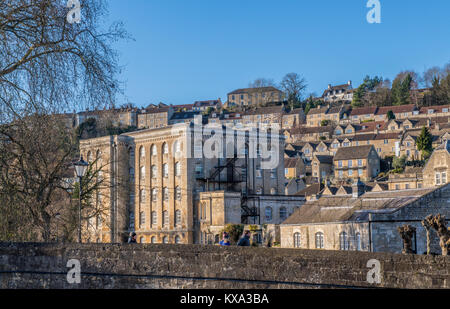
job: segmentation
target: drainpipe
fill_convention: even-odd
[[[373,252],[372,234],[372,227],[371,223],[372,219],[372,215],[373,214],[369,213],[369,219],[368,217],[369,221],[368,220],[369,228],[369,252]]]

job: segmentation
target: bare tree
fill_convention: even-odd
[[[283,79],[280,84],[281,88],[284,92],[289,102],[289,104],[293,105],[301,102],[303,94],[307,87],[306,79],[296,73],[287,73]]]
[[[65,5],[65,1],[43,0],[1,0],[0,5],[0,110],[3,116],[3,122],[36,112],[54,112],[66,109],[93,107],[112,104],[120,83],[115,78],[115,74],[119,71],[116,52],[109,45],[116,40],[127,37],[120,23],[113,24],[108,31],[102,31],[101,23],[106,11],[106,0],[83,0],[81,8],[81,22],[70,24],[67,20],[69,9]]]
[[[111,47],[112,42],[128,37],[120,23],[115,23],[106,30],[101,26],[107,10],[107,0],[82,0],[80,23],[68,23],[67,18],[70,9],[66,7],[66,1],[42,0],[1,0],[0,5],[0,240],[39,240],[48,241],[52,240],[56,215],[61,218],[61,228],[69,239],[76,221],[73,216],[77,206],[73,202],[73,184],[66,183],[72,176],[67,174],[71,164],[79,156],[78,139],[75,133],[64,125],[65,114],[58,114],[65,110],[80,110],[114,106],[115,95],[121,88],[115,74],[119,72],[116,52]],[[90,203],[85,202],[85,196],[91,194],[89,188],[98,187],[101,183],[92,180],[84,187],[86,193],[82,196],[85,220],[98,215],[98,210],[87,210]],[[97,171],[91,169],[90,174],[95,176]]]
[[[271,87],[269,86],[275,87],[276,85],[273,79],[259,78],[257,78],[257,79],[250,83],[249,84],[249,88],[256,88]]]
[[[66,230],[74,230],[69,226],[76,226],[76,210],[78,206],[70,203],[72,197],[78,198],[77,184],[69,181],[75,177],[71,162],[77,159],[78,149],[78,141],[75,135],[71,130],[67,130],[57,116],[35,115],[16,121],[12,124],[0,126],[0,191],[0,218],[6,218],[9,228],[0,234],[0,239],[9,240],[50,241],[54,230],[55,218],[58,213],[62,215],[62,222],[67,224]],[[83,181],[83,196],[82,194],[84,220],[98,215],[103,208],[93,203],[96,192],[108,186],[105,179],[110,179],[102,174],[105,168],[93,160]]]

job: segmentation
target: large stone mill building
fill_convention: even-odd
[[[138,131],[117,136],[110,136],[80,141],[81,154],[90,162],[101,164],[102,174],[108,184],[95,196],[95,202],[105,210],[97,221],[83,225],[84,240],[92,242],[123,242],[130,231],[136,231],[139,243],[211,243],[217,240],[221,231],[226,224],[279,224],[303,204],[304,198],[284,196],[284,138],[277,134],[271,133],[264,135],[262,131],[255,129],[232,129],[220,126],[208,128],[191,124],[183,124],[162,128]],[[267,138],[270,157],[264,156],[259,138]],[[212,149],[212,155],[202,151],[202,149]],[[271,159],[275,159],[276,164],[268,168]]]

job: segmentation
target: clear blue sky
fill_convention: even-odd
[[[297,72],[306,78],[309,86],[307,92],[321,94],[328,84],[346,83],[350,79],[357,86],[366,75],[379,75],[391,79],[402,70],[411,69],[421,73],[426,68],[436,65],[442,66],[450,61],[450,0],[380,0],[382,8],[382,24],[367,24],[367,0],[193,0],[108,0],[110,4],[109,19],[123,21],[128,32],[134,37],[135,41],[116,44],[124,70],[120,77],[125,83],[125,96],[120,103],[132,102],[139,106],[162,101],[169,104],[188,104],[194,101],[221,98],[225,101],[227,93],[238,88],[247,87],[250,81],[260,77],[271,78],[279,82],[286,73]]]

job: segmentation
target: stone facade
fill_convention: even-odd
[[[430,214],[441,214],[450,218],[450,186],[446,185],[435,189],[417,189],[363,193],[355,188],[347,194],[337,194],[333,196],[323,196],[318,199],[307,202],[280,226],[281,240],[282,247],[289,248],[383,252],[402,253],[403,242],[397,228],[406,224],[413,226],[417,230],[414,240],[414,250],[419,254],[426,252],[426,230],[421,226],[421,221]],[[435,233],[432,240],[433,253],[440,254],[439,241]]]
[[[182,289],[269,289],[366,288],[407,288],[411,289],[450,288],[450,258],[440,256],[425,256],[378,253],[288,249],[225,247],[189,245],[145,245],[67,244],[0,244],[0,288],[7,289],[15,288],[92,289],[158,289],[163,288]],[[81,284],[71,284],[67,283],[67,261],[75,258],[81,262]],[[376,258],[380,263],[380,283],[371,283],[367,281],[368,273],[373,267],[368,267],[368,261]]]
[[[450,143],[446,140],[442,145],[435,149],[433,153],[429,159],[423,170],[423,177],[424,187],[430,187],[439,186],[445,184],[449,182],[450,164]]]
[[[122,135],[80,141],[81,154],[87,158],[90,153],[100,153],[107,171],[104,175],[110,185],[101,202],[106,211],[103,220],[112,224],[102,226],[101,237],[94,233],[96,237],[85,237],[85,241],[110,242],[120,242],[126,239],[127,232],[134,231],[138,234],[138,241],[149,243],[198,243],[202,240],[200,220],[199,201],[201,192],[225,191],[238,193],[242,200],[247,194],[260,196],[269,195],[284,195],[285,180],[284,175],[284,141],[281,137],[271,136],[275,142],[276,148],[272,150],[272,157],[277,161],[274,169],[264,169],[261,154],[254,158],[249,156],[250,153],[256,154],[257,150],[250,150],[249,138],[248,131],[224,130],[223,137],[218,139],[220,143],[212,142],[218,147],[218,152],[228,157],[231,148],[231,158],[206,157],[203,151],[211,136],[200,129],[192,130],[190,125],[180,125],[171,127],[127,133]],[[247,141],[247,149],[240,148],[237,136],[242,136],[242,142]],[[230,131],[233,143],[229,144],[228,135]]]

